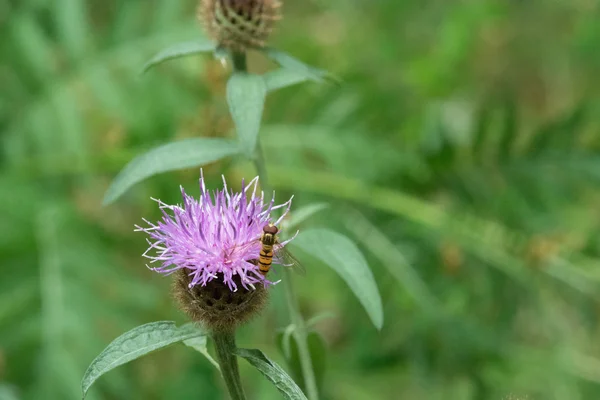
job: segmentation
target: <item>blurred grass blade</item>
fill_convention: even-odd
[[[135,184],[147,178],[159,173],[193,167],[198,167],[231,155],[239,154],[239,147],[237,143],[229,140],[214,138],[195,138],[175,142],[160,146],[134,159],[122,170],[111,184],[105,195],[103,204],[110,204],[118,198]]]
[[[319,393],[323,392],[322,391],[327,358],[327,348],[325,342],[319,333],[313,331],[308,333],[307,338],[307,343],[310,355],[312,365]],[[280,350],[286,359],[287,364],[295,381],[299,383],[300,387],[304,390],[304,383],[305,381],[303,377],[296,336],[292,334],[281,333],[277,335],[277,344]]]
[[[324,312],[316,315],[312,317],[306,321],[306,328],[309,330],[313,329],[318,323],[324,320],[335,318],[336,318],[336,314],[332,312]]]
[[[149,61],[144,66],[142,72],[146,72],[153,67],[166,61],[179,58],[215,50],[216,46],[214,43],[207,39],[201,39],[199,40],[184,42],[173,45],[159,52]]]
[[[264,74],[263,78],[268,91],[270,92],[274,91],[278,89],[288,87],[300,83],[304,82],[310,79],[309,77],[296,71],[284,68],[281,68],[276,70],[270,71]]]
[[[297,226],[317,213],[329,207],[328,203],[314,203],[300,208],[296,210],[289,214],[290,218],[283,221],[281,225],[282,225],[282,229],[289,230],[295,229]]]
[[[256,368],[272,383],[273,383],[286,400],[306,400],[306,397],[298,386],[284,370],[268,358],[264,353],[257,349],[240,349],[235,350],[235,354],[245,359]]]
[[[286,359],[289,359],[291,355],[290,342],[290,336],[294,334],[295,329],[295,325],[289,324],[284,330],[279,332],[276,336],[276,342],[280,348],[280,350]]]
[[[377,329],[381,329],[383,322],[383,312],[381,299],[372,273],[364,257],[356,245],[348,238],[336,232],[325,229],[315,229],[302,232],[291,244],[296,247],[317,258],[337,272],[346,282],[365,309]]]
[[[507,96],[503,102],[503,117],[500,143],[499,156],[504,160],[510,159],[515,149],[518,136],[519,123],[517,106],[513,98]]]
[[[89,3],[78,0],[63,0],[59,2],[53,2],[54,7],[53,14],[56,20],[57,36],[69,55],[73,59],[82,58],[86,52],[90,52],[90,31],[92,26],[88,17],[90,13],[88,9]]]
[[[253,157],[258,138],[267,89],[262,76],[243,73],[234,73],[229,80],[227,84],[227,99],[232,117],[235,124],[238,137],[244,151],[249,157]]]
[[[339,82],[339,79],[334,76],[327,71],[310,66],[299,60],[287,53],[274,48],[267,47],[263,50],[267,57],[277,63],[282,67],[316,82]]]
[[[473,159],[480,161],[488,152],[489,143],[491,134],[490,133],[490,126],[492,125],[493,117],[493,110],[490,104],[486,102],[482,104],[477,112],[476,120],[473,127],[472,138],[473,143],[471,147],[472,155]]]
[[[59,226],[65,221],[57,206],[49,205],[38,213],[37,224],[40,282],[40,294],[42,318],[41,322],[42,344],[40,353],[42,362],[41,376],[40,380],[44,391],[50,398],[58,396],[62,389],[69,386],[63,373],[66,369],[66,365],[62,365],[60,370],[53,367],[59,363],[66,351],[64,343],[65,327],[65,319],[67,304],[65,297],[64,267],[65,263],[60,251],[59,240]]]
[[[171,321],[158,321],[139,326],[122,335],[109,344],[106,348],[90,365],[84,375],[82,382],[82,392],[84,397],[91,386],[99,377],[113,369],[124,364],[141,357],[151,352],[165,347],[175,343],[206,335],[195,324],[191,323],[178,327]]]
[[[313,171],[300,170],[273,165],[269,170],[274,172],[269,176],[275,187],[288,188],[293,183],[293,190],[303,190],[353,201],[386,212],[399,216],[424,227],[429,232],[439,235],[451,236],[465,249],[509,276],[524,287],[529,287],[531,273],[524,265],[523,261],[509,251],[519,248],[526,238],[519,232],[510,230],[496,221],[482,219],[475,215],[451,213],[432,203],[396,190],[366,185],[362,182],[339,175]]]
[[[184,344],[194,349],[206,357],[210,363],[214,366],[220,371],[220,367],[216,361],[212,357],[209,353],[207,349],[207,336],[200,336],[194,338],[188,339],[183,341]]]
[[[578,137],[586,130],[582,128],[586,122],[588,112],[586,102],[582,103],[569,112],[550,122],[538,129],[534,134],[528,145],[529,149],[527,154],[538,156],[544,153],[555,151],[558,149],[563,153],[571,152],[578,143]]]
[[[344,222],[348,230],[355,234],[356,239],[361,241],[372,254],[379,259],[389,272],[420,305],[422,307],[429,310],[434,310],[438,304],[437,300],[415,270],[409,263],[404,256],[390,240],[374,225],[358,211],[352,210],[345,214]]]

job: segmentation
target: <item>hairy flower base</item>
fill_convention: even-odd
[[[268,293],[264,286],[259,285],[253,290],[241,289],[233,293],[220,276],[216,279],[208,282],[206,286],[197,285],[190,288],[190,276],[183,270],[178,270],[174,275],[173,294],[180,307],[192,320],[197,322],[210,331],[215,332],[231,331],[242,325],[258,314],[265,307],[268,297]],[[234,276],[234,280],[240,286],[240,276]]]

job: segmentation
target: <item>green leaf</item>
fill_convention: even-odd
[[[207,349],[207,336],[200,336],[190,339],[184,340],[183,343],[188,346],[194,349],[206,357],[208,361],[220,371],[220,366],[212,357],[209,353]]]
[[[328,203],[314,203],[300,208],[290,213],[290,218],[283,221],[281,225],[282,225],[282,229],[289,230],[293,229],[300,224],[315,214],[329,207]]]
[[[0,385],[0,400],[18,400],[19,398],[18,393],[15,387],[12,386],[4,383],[3,383],[1,384]]]
[[[327,349],[324,341],[320,334],[314,331],[307,334],[307,341],[309,352],[317,386],[319,392],[322,392],[324,377],[326,366],[326,353]],[[294,380],[299,383],[300,387],[304,389],[304,382],[296,337],[292,334],[285,334],[288,332],[277,334],[277,343],[280,350],[284,356],[289,367]]]
[[[119,174],[112,183],[105,195],[104,200],[105,205],[113,202],[132,186],[147,178],[159,173],[193,167],[198,167],[231,155],[239,153],[239,148],[237,144],[229,140],[214,138],[195,138],[175,142],[160,146],[132,160]]]
[[[349,231],[353,233],[357,241],[361,242],[364,247],[372,253],[407,292],[417,301],[419,305],[425,309],[433,311],[440,309],[439,302],[411,264],[404,255],[377,226],[372,223],[361,213],[355,210],[348,209],[344,216],[344,223]]]
[[[178,327],[171,321],[158,321],[139,326],[122,335],[109,344],[105,349],[90,365],[84,375],[82,382],[82,392],[84,397],[91,386],[99,377],[113,369],[147,354],[151,352],[162,348],[174,343],[206,335],[197,326],[191,323]]]
[[[285,399],[292,400],[306,400],[306,397],[298,386],[284,370],[274,362],[267,358],[266,355],[257,349],[244,349],[240,348],[236,349],[235,354],[245,359],[262,373],[269,381],[275,385],[279,392],[283,395]]]
[[[381,329],[383,322],[383,312],[381,299],[372,273],[362,253],[352,241],[343,235],[327,229],[315,229],[302,232],[295,240],[290,243],[317,258],[337,272],[346,282],[365,309],[377,329]]]
[[[179,58],[215,50],[216,46],[214,43],[207,39],[184,42],[173,45],[163,50],[157,54],[143,66],[143,72],[146,72],[153,67],[166,61]]]
[[[309,78],[305,75],[296,71],[284,68],[280,68],[275,70],[270,71],[263,75],[263,78],[268,91],[270,92],[282,88],[290,86],[307,81]]]
[[[274,48],[269,48],[269,47],[262,50],[268,57],[285,69],[291,70],[300,76],[304,76],[306,79],[318,82],[339,82],[339,79],[328,72],[308,65],[287,53]]]
[[[227,84],[227,99],[232,117],[235,124],[238,137],[241,144],[246,153],[249,157],[253,157],[255,148],[257,143],[267,90],[265,82],[261,76],[238,72],[232,75]]]

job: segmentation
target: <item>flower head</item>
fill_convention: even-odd
[[[235,50],[243,51],[251,47],[264,47],[276,21],[281,18],[280,13],[281,2],[277,0],[200,0],[198,14],[208,35],[221,46]]]
[[[263,227],[271,223],[271,211],[284,207],[284,212],[273,224],[278,225],[290,209],[292,199],[280,205],[274,205],[274,198],[268,203],[264,203],[264,193],[257,194],[258,176],[247,185],[242,182],[241,192],[237,193],[229,191],[223,176],[223,190],[216,190],[212,195],[206,188],[202,175],[200,181],[201,194],[198,200],[186,194],[181,187],[183,205],[168,205],[156,199],[163,213],[162,219],[155,224],[144,219],[148,227],[136,226],[136,231],[143,231],[149,235],[148,242],[150,246],[144,256],[161,265],[150,269],[166,275],[182,270],[186,273],[187,284],[190,289],[199,285],[203,287],[213,280],[220,280],[230,291],[235,292],[240,284],[245,290],[256,289],[255,284],[262,284],[266,286],[271,283],[260,272],[256,262],[261,248],[260,237],[263,231]]]

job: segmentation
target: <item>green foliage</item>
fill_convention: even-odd
[[[16,392],[15,388],[11,387],[12,386],[0,384],[0,399],[5,400],[18,400],[19,398]]]
[[[283,51],[273,48],[267,48],[263,50],[265,55],[277,63],[286,70],[292,71],[311,80],[318,82],[324,82],[328,80],[333,81],[338,80],[328,72],[324,70],[317,69],[308,65],[287,53]]]
[[[363,255],[353,242],[343,235],[327,229],[315,229],[303,231],[292,243],[294,247],[298,247],[308,254],[318,259],[338,273],[341,278],[345,281],[364,307],[376,328],[381,329],[383,325],[383,311],[380,296],[372,273]]]
[[[260,371],[261,374],[273,384],[286,400],[306,400],[306,397],[294,381],[284,370],[271,360],[262,352],[256,349],[240,349],[235,350],[236,355],[245,359],[253,366]]]
[[[292,334],[295,327],[291,326],[282,333],[277,334],[277,344],[280,350],[283,354],[290,369],[294,381],[299,383],[300,387],[304,390],[305,388],[303,384],[304,381],[296,337]],[[307,341],[318,390],[322,393],[324,381],[327,361],[327,349],[324,340],[319,333],[313,331],[308,333],[306,340]]]
[[[290,86],[307,81],[309,78],[305,75],[286,68],[280,68],[275,70],[267,72],[263,76],[267,90],[270,92],[273,91]]]
[[[159,52],[149,61],[144,65],[143,70],[145,72],[157,65],[169,60],[185,57],[215,50],[215,44],[207,39],[193,41],[180,43],[171,46]]]
[[[330,358],[321,394],[327,399],[501,399],[512,393],[535,399],[595,399],[600,393],[597,369],[599,225],[597,216],[599,156],[597,82],[599,29],[597,4],[576,2],[445,1],[428,3],[408,1],[353,2],[336,0],[285,4],[285,15],[273,44],[314,65],[319,65],[344,77],[345,85],[304,85],[280,91],[273,90],[308,80],[303,74],[282,67],[263,75],[269,93],[260,134],[267,157],[270,182],[281,196],[295,194],[294,211],[304,205],[326,201],[331,207],[303,222],[299,229],[321,225],[347,233],[364,250],[383,299],[386,327],[376,332],[336,273],[309,263],[307,277],[295,280],[302,308],[307,313],[330,308],[337,316],[316,326],[328,344]],[[145,243],[131,231],[139,218],[155,212],[147,197],[178,201],[178,186],[196,183],[197,168],[155,176],[135,190],[140,194],[103,209],[99,203],[110,181],[123,166],[155,144],[193,137],[226,138],[233,127],[224,99],[227,72],[211,57],[190,57],[161,65],[160,71],[138,78],[139,68],[158,48],[202,37],[194,19],[196,1],[0,1],[0,86],[0,203],[0,380],[22,399],[79,399],[81,374],[94,356],[122,331],[145,321],[178,318],[168,297],[168,282],[148,273],[139,256]],[[125,365],[97,381],[88,399],[197,398],[199,387],[207,399],[222,396],[219,373],[198,354],[182,346]],[[268,313],[241,333],[240,342],[257,343],[269,355],[276,351],[270,339],[276,329],[289,323]],[[215,185],[221,173],[237,178],[255,174],[247,164],[220,160],[204,169],[206,178]],[[243,382],[256,399],[280,399],[277,392],[257,379]],[[252,74],[269,68],[261,54],[248,63]],[[272,303],[277,316],[281,302]]]
[[[159,173],[193,167],[199,167],[209,163],[217,161],[225,157],[234,155],[240,152],[238,144],[229,140],[213,138],[197,138],[178,141],[157,147],[135,158],[121,171],[111,184],[104,197],[104,205],[112,203],[131,187],[147,178]]]
[[[227,86],[227,100],[240,142],[241,147],[249,158],[253,158],[257,143],[267,89],[265,82],[261,76],[250,74],[243,72],[235,72],[228,81]]]
[[[218,364],[212,357],[209,353],[207,347],[207,336],[200,336],[193,338],[184,340],[183,343],[188,346],[194,349],[200,353],[205,357],[219,370],[220,368]]]
[[[155,351],[175,343],[192,339],[206,335],[193,322],[177,328],[174,322],[168,321],[161,321],[145,324],[137,327],[120,336],[108,345],[104,351],[94,359],[85,373],[81,384],[83,397],[87,394],[88,390],[97,379],[106,373],[117,367]]]

